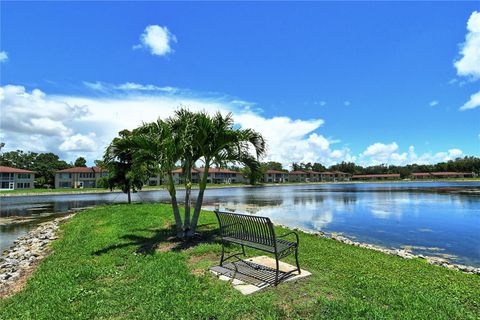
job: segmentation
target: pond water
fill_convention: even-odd
[[[408,248],[417,254],[435,255],[445,257],[455,262],[469,265],[480,266],[480,182],[424,183],[403,183],[316,184],[258,187],[207,189],[204,204],[205,209],[219,208],[258,215],[269,216],[274,222],[304,229],[340,233],[353,240],[395,248]],[[14,197],[0,197],[0,217],[38,217],[48,219],[47,215],[53,213],[60,214],[70,209],[108,203],[126,202],[126,195],[119,193],[104,193],[100,194],[81,194]],[[15,238],[27,232],[38,219],[26,223],[8,224],[0,225],[0,250],[7,248]],[[162,189],[154,191],[143,191],[134,195],[133,200],[139,202],[148,202],[169,201],[168,193]]]

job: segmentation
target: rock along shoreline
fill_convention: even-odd
[[[446,259],[438,257],[422,255],[421,254],[417,255],[413,254],[410,250],[404,249],[391,249],[376,245],[354,241],[347,238],[341,235],[319,231],[314,231],[298,228],[293,228],[294,231],[298,231],[337,241],[346,244],[361,247],[391,255],[398,256],[405,259],[413,259],[415,258],[424,259],[430,264],[444,267],[450,269],[470,274],[476,274],[480,275],[480,267],[476,267],[458,264],[453,263]],[[278,224],[278,226],[289,229],[292,229],[289,227],[284,225]]]
[[[9,296],[21,290],[29,276],[40,262],[52,252],[49,243],[58,238],[58,231],[60,224],[74,216],[76,213],[71,213],[65,216],[57,218],[51,221],[41,223],[31,230],[24,236],[20,237],[14,241],[12,246],[4,251],[0,257],[0,298]]]

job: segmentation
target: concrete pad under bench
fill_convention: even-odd
[[[215,266],[210,268],[211,272],[219,277],[219,279],[226,281],[231,281],[233,287],[245,295],[251,294],[273,285],[275,277],[276,267],[276,263],[275,259],[265,256],[258,256],[242,260],[226,263],[222,266]],[[301,273],[293,272],[280,281],[279,286],[284,282],[295,280],[306,277],[311,275],[311,273],[301,268]],[[296,266],[295,266],[279,261],[280,278],[288,272],[296,269]]]

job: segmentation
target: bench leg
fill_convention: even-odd
[[[301,271],[298,258],[298,245],[295,250],[295,255],[296,263],[298,274],[301,274]]]
[[[222,241],[222,251],[221,255],[220,266],[223,266],[224,258],[225,251],[224,244]]]
[[[244,250],[244,245],[241,245],[242,249],[242,252],[244,256],[246,256],[245,249]]]
[[[275,286],[277,286],[279,281],[279,261],[278,256],[275,256],[276,262],[276,271],[275,282]]]

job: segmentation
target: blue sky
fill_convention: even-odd
[[[167,116],[180,104],[199,109],[232,111],[241,127],[252,127],[264,133],[270,142],[269,160],[280,161],[286,165],[292,161],[316,161],[329,164],[345,160],[366,164],[387,163],[436,162],[462,155],[480,155],[480,97],[470,98],[480,90],[480,58],[474,56],[480,52],[480,13],[480,6],[475,2],[453,3],[367,3],[310,3],[253,3],[154,3],[150,2],[26,3],[2,2],[0,52],[1,84],[3,88],[1,139],[6,142],[5,150],[20,149],[57,152],[69,160],[83,154],[91,161],[101,155],[105,146],[119,129],[132,127],[160,116]]]

